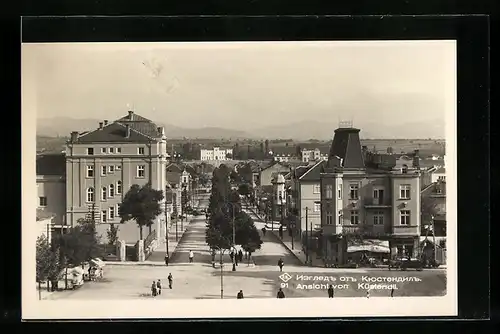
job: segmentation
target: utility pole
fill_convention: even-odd
[[[306,236],[305,244],[306,252],[306,263],[310,262],[309,261],[309,244],[308,239],[309,241],[308,226],[308,207],[306,207],[305,210],[306,211],[305,222],[306,228],[305,232]]]
[[[274,231],[274,226],[275,210],[275,205],[274,194],[272,195],[271,210],[271,219],[272,219],[271,223],[272,231]]]

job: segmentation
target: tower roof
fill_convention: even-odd
[[[365,168],[364,161],[362,152],[360,139],[359,135],[360,129],[348,127],[340,127],[334,131],[334,136],[329,155],[328,161],[329,161],[328,165],[333,167],[354,168]]]

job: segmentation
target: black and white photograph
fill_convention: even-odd
[[[456,42],[449,40],[401,41],[77,43],[28,43],[22,45],[22,109],[24,141],[33,147],[23,164],[24,186],[23,200],[23,252],[23,306],[33,318],[117,316],[121,306],[129,317],[291,316],[394,315],[453,315],[456,309],[456,234]]]

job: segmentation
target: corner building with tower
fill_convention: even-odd
[[[360,250],[379,252],[385,257],[402,255],[415,256],[419,253],[420,221],[420,171],[418,167],[418,159],[415,167],[404,166],[396,168],[396,158],[390,154],[380,154],[369,152],[365,146],[361,146],[359,131],[350,124],[341,125],[335,132],[327,161],[322,167],[320,178],[321,200],[321,231],[319,239],[319,248],[325,260],[338,265],[345,265]]]

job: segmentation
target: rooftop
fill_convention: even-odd
[[[43,154],[37,155],[36,160],[36,175],[65,176],[66,172],[66,158],[64,153],[54,153],[52,154]]]
[[[129,114],[109,124],[101,124],[94,130],[86,132],[80,133],[73,141],[77,143],[119,142],[148,142],[163,137],[163,129],[148,119],[129,111]],[[127,137],[127,125],[129,129],[129,134]]]

